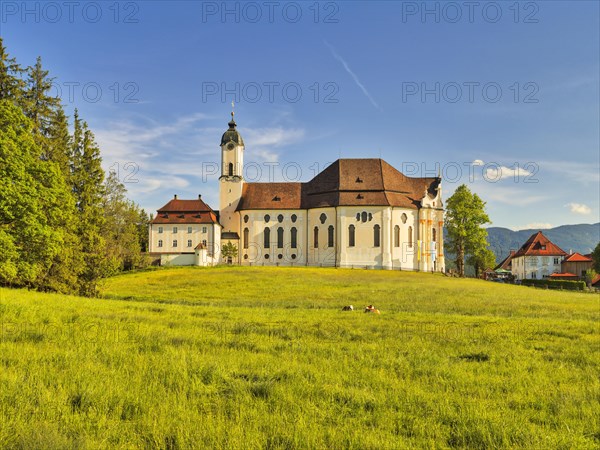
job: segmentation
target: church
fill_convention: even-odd
[[[308,182],[245,182],[243,175],[244,143],[232,113],[230,122],[221,139],[221,174],[219,178],[219,210],[215,211],[199,197],[195,199],[178,199],[177,195],[159,210],[149,226],[150,253],[162,265],[191,265],[208,266],[222,264],[350,267],[443,272],[445,268],[443,242],[443,203],[440,177],[418,178],[407,177],[382,159],[338,159]]]

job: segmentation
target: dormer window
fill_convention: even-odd
[[[364,196],[362,194],[358,194],[356,198],[359,199],[364,199]]]
[[[355,182],[358,183],[363,183],[363,179],[362,179],[359,177],[358,176]]]
[[[277,202],[281,201],[281,198],[279,196],[275,196],[272,200],[272,201],[276,201]]]

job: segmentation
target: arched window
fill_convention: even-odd
[[[401,220],[403,224],[405,224],[407,220],[407,216],[404,212],[401,217]]]
[[[295,223],[297,219],[297,215],[296,214],[292,214],[291,216],[291,220],[294,224]]]
[[[411,226],[409,226],[408,231],[408,246],[411,247],[413,246],[413,238],[412,233],[413,235],[413,230]]]
[[[363,223],[367,221],[368,217],[368,215],[366,211],[363,211],[361,215],[361,219]]]
[[[249,230],[248,228],[244,228],[243,235],[243,247],[244,249],[248,249],[249,247]]]
[[[354,247],[355,245],[355,227],[354,225],[350,225],[349,228],[349,235],[348,246],[350,247]]]
[[[318,248],[318,242],[319,232],[318,227],[315,226],[313,232],[313,246],[314,248]]]
[[[321,224],[324,224],[327,219],[327,218],[326,214],[322,213],[320,216],[319,221],[320,219]]]
[[[277,230],[277,248],[283,248],[284,229],[281,227],[280,226]]]
[[[278,222],[281,223],[283,222],[284,218],[285,217],[281,214],[279,214],[277,220],[278,218]]]
[[[244,219],[244,223],[248,223],[249,219],[249,216],[247,215],[245,215],[243,221]]]
[[[374,240],[374,247],[380,247],[380,227],[377,223],[373,228],[374,232],[374,236],[373,234]]]
[[[233,176],[233,171],[234,167],[233,163],[229,163],[228,168],[228,174],[229,176]]]
[[[432,228],[432,238],[433,242],[436,242],[436,229],[434,228]]]
[[[270,229],[267,227],[265,227],[264,230],[264,248],[270,248]]]
[[[333,225],[330,225],[328,228],[328,247],[330,248],[334,247],[334,229]]]
[[[297,248],[297,229],[294,227],[290,229],[291,235],[291,248]]]
[[[394,228],[394,247],[400,247],[400,228],[397,224]]]

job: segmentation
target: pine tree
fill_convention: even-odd
[[[52,114],[48,134],[44,158],[57,163],[66,181],[70,182],[70,165],[69,160],[72,146],[68,120],[61,106]]]
[[[466,185],[460,185],[446,203],[446,214],[445,221],[447,232],[447,240],[446,247],[456,255],[456,265],[460,276],[464,276],[465,256],[470,256],[480,260],[489,259],[489,253],[486,257],[488,244],[487,239],[487,230],[481,227],[491,221],[485,211],[485,204],[477,194],[473,194]]]
[[[60,106],[60,98],[49,96],[51,91],[54,78],[48,78],[49,72],[42,68],[42,64],[41,57],[38,57],[35,65],[27,68],[27,88],[25,92],[25,114],[34,122],[34,132],[44,137],[48,137],[53,117],[55,117]]]
[[[6,99],[11,101],[18,105],[22,106],[22,101],[25,90],[25,83],[21,77],[23,75],[24,71],[14,58],[10,58],[4,46],[2,37],[0,37],[0,100]]]
[[[80,250],[84,262],[83,269],[80,275],[80,294],[88,296],[97,296],[97,281],[109,272],[105,251],[105,240],[102,235],[102,228],[104,224],[104,214],[102,209],[104,172],[101,166],[100,151],[95,141],[93,134],[88,128],[87,124],[79,119],[77,111],[75,117],[74,132],[72,141],[71,164],[72,168],[71,179],[79,217],[77,234],[80,242]]]

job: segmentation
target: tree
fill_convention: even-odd
[[[57,163],[66,181],[70,182],[70,164],[69,159],[72,146],[68,120],[61,106],[52,113],[51,120],[48,130],[48,135],[46,144],[44,150],[43,158]]]
[[[467,259],[468,264],[474,266],[476,278],[480,276],[482,272],[488,268],[494,268],[496,259],[494,252],[487,248],[480,248],[477,252],[469,255]]]
[[[584,277],[587,285],[590,289],[592,287],[592,283],[597,274],[597,273],[593,268],[588,270],[587,270]]]
[[[135,203],[126,198],[126,188],[119,180],[116,172],[110,172],[104,184],[103,210],[105,217],[102,234],[107,244],[106,249],[110,273],[113,274],[119,271],[143,267],[145,261],[142,254],[148,234],[146,215]],[[144,229],[139,229],[142,222]]]
[[[44,288],[45,275],[48,271],[55,257],[62,252],[65,244],[65,231],[54,224],[62,220],[63,208],[69,201],[69,190],[56,164],[40,158],[41,150],[32,135],[33,124],[10,100],[0,100],[0,243],[0,283],[37,288]]]
[[[0,100],[7,99],[20,106],[25,88],[25,82],[20,78],[24,71],[17,62],[15,58],[9,58],[8,54],[4,46],[2,37],[0,37]]]
[[[57,110],[61,107],[60,102],[60,98],[50,96],[49,93],[52,88],[54,78],[48,78],[49,72],[42,68],[42,64],[41,57],[38,57],[35,65],[27,68],[28,79],[27,80],[27,88],[25,92],[25,114],[34,122],[34,132],[46,138],[49,134],[49,130],[52,124],[52,119],[56,116]]]
[[[102,234],[102,230],[105,220],[103,208],[104,180],[104,172],[101,166],[100,151],[95,141],[94,135],[88,128],[87,124],[79,119],[77,110],[75,114],[74,132],[72,140],[71,165],[72,188],[74,193],[79,217],[77,233],[80,241],[80,249],[83,259],[83,269],[80,275],[80,294],[88,296],[97,296],[97,281],[110,272],[110,265],[106,257],[105,246],[106,242]]]
[[[460,276],[464,277],[464,268],[466,255],[474,256],[478,262],[485,261],[489,256],[486,251],[488,246],[487,239],[487,230],[481,227],[487,223],[491,223],[489,218],[485,211],[485,204],[477,194],[473,194],[466,185],[461,185],[447,201],[445,222],[447,231],[447,241],[445,245],[456,255],[456,266]]]
[[[593,267],[594,270],[598,273],[600,273],[600,241],[595,248],[592,253]]]
[[[228,242],[223,245],[221,252],[223,258],[227,263],[229,258],[236,258],[238,254],[238,249],[236,245],[231,242]]]

